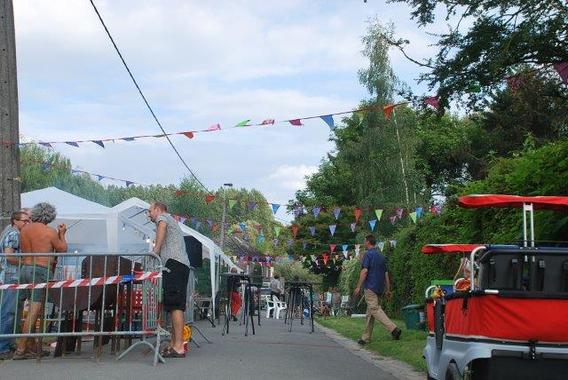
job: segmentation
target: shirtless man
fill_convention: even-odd
[[[47,225],[56,218],[56,209],[48,203],[39,203],[32,208],[32,223],[22,228],[20,238],[20,247],[22,253],[42,254],[56,252],[67,252],[67,246],[65,235],[67,228],[64,224],[60,224],[57,231]],[[24,256],[20,274],[20,283],[46,283],[50,278],[51,266],[54,262],[51,257],[36,255]],[[43,289],[24,292],[21,298],[27,298],[30,302],[30,308],[22,329],[23,333],[32,331],[42,310],[45,293]],[[13,356],[14,360],[33,358],[36,354],[26,352],[27,338],[19,338],[17,344],[17,349]]]

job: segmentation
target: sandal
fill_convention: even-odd
[[[172,349],[162,354],[163,358],[184,358],[186,357],[186,353],[185,352],[181,353],[179,353],[172,348]]]
[[[16,351],[13,355],[12,360],[25,360],[32,359],[36,358],[35,354],[34,354],[27,352],[20,352]]]

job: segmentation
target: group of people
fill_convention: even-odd
[[[0,235],[0,280],[0,284],[33,284],[46,283],[53,278],[56,261],[52,253],[65,253],[68,249],[66,238],[67,226],[61,223],[56,229],[48,225],[56,219],[56,208],[48,203],[39,203],[31,209],[25,209],[12,213],[9,224]],[[156,237],[153,252],[161,257],[164,263],[162,287],[164,309],[171,314],[172,331],[170,344],[161,352],[162,356],[172,358],[185,357],[183,334],[185,322],[184,314],[186,307],[187,288],[190,265],[182,232],[178,224],[168,212],[164,203],[153,203],[147,212],[148,218],[156,224]],[[38,319],[43,310],[47,288],[27,290],[3,289],[0,306],[0,334],[33,333]],[[49,351],[43,351],[33,339],[21,338],[16,342],[8,338],[0,338],[0,359],[9,359],[20,360],[49,355]],[[25,301],[28,301],[27,313],[23,312]],[[29,255],[15,255],[11,258],[11,254],[31,254]]]
[[[39,255],[57,252],[67,252],[67,243],[65,237],[67,229],[66,225],[62,224],[55,229],[47,225],[56,218],[56,209],[48,203],[39,203],[31,209],[25,209],[12,213],[9,224],[2,232],[0,236],[0,251],[4,254],[0,258],[0,284],[15,284],[46,283],[53,275],[54,267],[56,263],[52,256],[45,256]],[[0,307],[0,334],[11,334],[17,332],[32,332],[43,309],[46,289],[33,289],[31,290],[4,290]],[[34,358],[38,355],[49,355],[49,351],[45,351],[36,345],[33,339],[21,338],[17,340],[15,347],[13,340],[4,337],[0,342],[0,359],[11,359],[18,360]],[[21,323],[25,301],[28,301],[28,311],[22,326]],[[10,256],[20,253],[31,255]]]

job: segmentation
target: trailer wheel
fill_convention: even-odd
[[[463,380],[463,376],[460,373],[456,364],[456,363],[451,362],[453,363],[450,363],[446,372],[445,380]]]

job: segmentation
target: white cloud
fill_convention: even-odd
[[[206,128],[215,122],[227,127],[248,118],[258,121],[268,118],[285,119],[350,110],[365,96],[364,88],[357,81],[357,70],[366,64],[361,51],[360,37],[365,33],[367,19],[377,13],[397,21],[397,29],[413,42],[413,49],[420,57],[428,53],[425,36],[408,22],[408,8],[395,4],[386,5],[381,0],[367,3],[341,0],[285,1],[246,0],[209,2],[182,0],[97,0],[96,4],[164,127],[170,132]],[[21,131],[26,137],[51,141],[155,134],[159,131],[129,79],[88,1],[60,0],[16,0],[15,7],[21,118]],[[177,136],[173,140],[182,155],[208,187],[215,188],[227,181],[239,187],[258,188],[270,201],[284,203],[305,185],[304,176],[314,172],[321,159],[333,146],[329,141],[329,128],[320,120],[307,120],[302,128],[283,125],[266,128],[250,128],[198,135],[192,140]],[[187,173],[163,139],[150,139],[109,146],[104,150],[93,144],[83,144],[80,149],[64,145],[56,148],[85,170],[144,183],[178,183]],[[395,57],[395,72],[418,73],[412,64]]]
[[[285,165],[281,165],[276,168],[274,172],[268,176],[268,180],[275,181],[280,185],[290,190],[296,190],[303,189],[306,183],[305,181],[305,177],[314,173],[317,172],[317,166],[297,165],[299,166]]]

